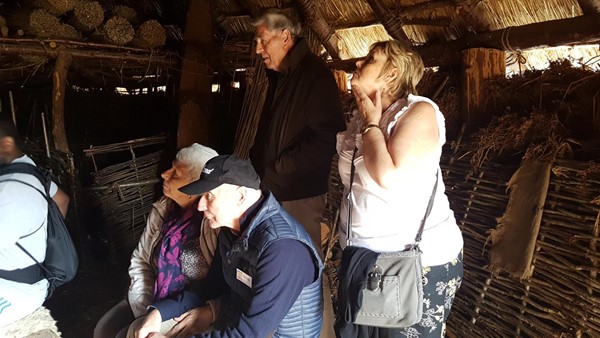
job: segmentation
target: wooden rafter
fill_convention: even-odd
[[[395,39],[399,41],[408,45],[412,45],[412,43],[402,28],[402,21],[400,17],[393,15],[390,11],[386,9],[384,4],[379,0],[367,0],[369,4],[373,11],[375,17],[379,19],[379,20],[390,35]]]
[[[127,53],[113,51],[90,49],[72,48],[67,44],[51,42],[47,44],[38,40],[36,44],[5,43],[0,43],[0,54],[25,55],[39,55],[51,58],[57,58],[60,53],[68,53],[75,59],[84,59],[111,60],[125,62],[131,62],[173,67],[177,66],[181,60],[173,54],[163,54],[159,56],[155,54]]]
[[[317,9],[313,0],[295,0],[299,8],[308,25],[319,38],[319,39],[333,60],[334,59],[339,59],[338,38],[334,31],[325,20],[321,12]]]
[[[408,6],[397,8],[395,10],[398,16],[405,18],[411,17],[417,14],[421,14],[426,11],[431,11],[447,7],[456,7],[464,5],[472,5],[483,0],[434,0]]]
[[[578,2],[585,16],[586,15],[590,14],[599,13],[600,11],[600,0],[578,0]]]
[[[459,39],[448,42],[414,47],[421,55],[426,66],[447,66],[457,64],[460,60],[460,52],[465,49],[478,47],[499,49],[504,51],[529,49],[537,47],[552,47],[575,44],[587,44],[600,42],[600,25],[596,24],[600,21],[600,14],[595,14],[566,19],[554,20],[498,30],[483,33],[466,35]],[[333,61],[329,63],[331,68],[352,71],[358,58],[339,61]]]

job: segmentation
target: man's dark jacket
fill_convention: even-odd
[[[279,201],[289,201],[321,195],[327,192],[329,174],[332,157],[335,153],[336,133],[345,129],[345,125],[337,86],[331,71],[321,59],[309,51],[307,43],[304,39],[300,39],[286,57],[285,63],[289,65],[288,69],[281,73],[266,69],[269,82],[269,88],[257,132],[254,145],[250,152],[251,161],[262,180],[263,188],[271,191]]]

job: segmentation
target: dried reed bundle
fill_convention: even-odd
[[[43,9],[36,9],[30,13],[28,22],[29,26],[27,32],[31,33],[37,37],[42,38],[57,38],[72,39],[76,40],[81,38],[80,33],[72,26],[61,22],[59,18],[51,13]]]
[[[104,20],[104,11],[101,5],[96,1],[79,1],[76,5],[73,11],[73,18],[71,24],[78,29],[85,32],[90,31],[100,26]]]
[[[105,23],[102,31],[103,33],[102,37],[106,41],[113,44],[120,45],[125,45],[129,43],[133,40],[135,32],[134,28],[132,26],[127,19],[119,16],[114,16],[109,19]]]
[[[33,3],[35,7],[44,9],[49,12],[55,15],[60,15],[64,14],[69,11],[73,10],[73,9],[78,2],[78,0],[34,0]]]
[[[480,167],[484,162],[496,157],[505,155],[524,154],[525,158],[548,159],[552,160],[561,149],[566,132],[565,128],[560,122],[556,114],[549,114],[540,110],[534,109],[530,116],[526,117],[513,113],[508,113],[493,119],[492,123],[475,134],[474,138],[477,145],[471,162],[474,167]]]
[[[112,15],[115,16],[119,16],[125,18],[129,23],[133,25],[137,25],[138,21],[138,15],[134,8],[122,5],[116,5],[112,10]]]
[[[156,48],[164,46],[166,42],[166,33],[165,29],[158,21],[154,20],[148,20],[141,24],[136,30],[134,39],[132,42],[133,45],[141,47],[150,48]]]

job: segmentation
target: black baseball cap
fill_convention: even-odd
[[[248,187],[254,189],[260,189],[260,178],[249,161],[242,159],[235,155],[219,155],[206,162],[199,179],[191,183],[180,188],[179,190],[184,193],[190,195],[198,195],[203,194],[225,183],[240,186]]]

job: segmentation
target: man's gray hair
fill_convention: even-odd
[[[176,156],[176,160],[180,162],[184,165],[188,167],[193,180],[197,180],[199,178],[202,171],[207,161],[218,155],[216,151],[211,148],[195,143],[179,150]]]
[[[263,14],[252,22],[253,26],[257,27],[264,24],[269,32],[270,31],[288,29],[291,34],[293,38],[299,37],[301,33],[301,26],[299,22],[279,9],[269,9]]]

